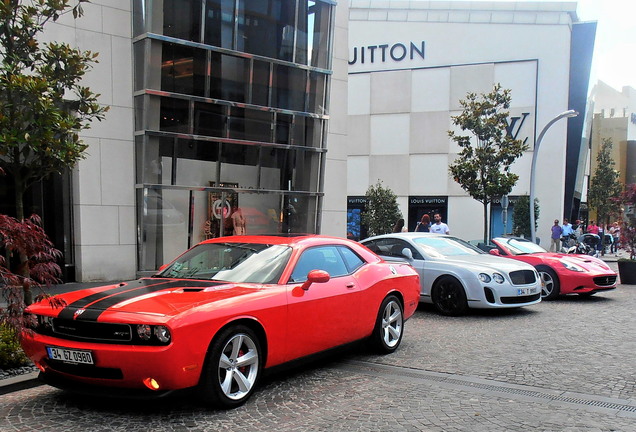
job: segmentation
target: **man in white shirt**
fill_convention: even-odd
[[[446,224],[441,222],[441,216],[439,213],[435,213],[434,216],[434,222],[431,226],[430,228],[430,232],[435,233],[445,234],[449,234],[449,228]]]

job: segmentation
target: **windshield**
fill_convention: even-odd
[[[412,239],[423,251],[427,256],[439,258],[472,255],[478,255],[486,253],[466,242],[456,237],[444,236],[437,237],[419,237]]]
[[[169,266],[154,277],[160,277],[190,279],[205,279],[232,282],[265,283],[277,283],[289,259],[292,250],[289,246],[248,243],[210,243],[199,245],[185,253]]]
[[[504,244],[510,251],[513,255],[517,255],[535,253],[543,253],[548,252],[544,248],[530,241],[522,239],[516,239],[512,238],[508,239],[501,238],[496,240]]]

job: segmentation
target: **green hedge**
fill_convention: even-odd
[[[29,360],[25,355],[21,347],[16,333],[14,329],[4,324],[0,324],[0,369],[9,369],[24,366],[29,364]]]

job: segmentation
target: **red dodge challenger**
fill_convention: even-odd
[[[495,249],[491,249],[490,253],[523,261],[532,265],[536,268],[543,281],[542,296],[543,300],[550,300],[564,294],[578,294],[582,296],[588,296],[603,291],[615,289],[617,285],[617,275],[603,260],[587,255],[555,253],[549,252],[540,246],[526,239],[513,237],[492,238]]]
[[[35,316],[34,328],[24,330],[21,340],[24,350],[41,371],[40,378],[51,385],[71,391],[89,393],[109,390],[110,394],[160,396],[179,389],[198,387],[208,403],[227,408],[238,406],[249,398],[263,369],[361,339],[370,339],[380,352],[390,353],[397,349],[402,339],[405,320],[412,316],[418,306],[420,286],[417,273],[408,265],[385,262],[362,245],[345,239],[311,235],[291,237],[267,236],[234,236],[204,241],[187,251],[152,277],[64,294],[54,297],[65,305],[56,307],[47,299],[29,306],[26,311]]]

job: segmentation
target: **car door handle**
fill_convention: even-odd
[[[353,283],[347,283],[346,286],[346,288],[350,289],[355,288],[355,284]]]

